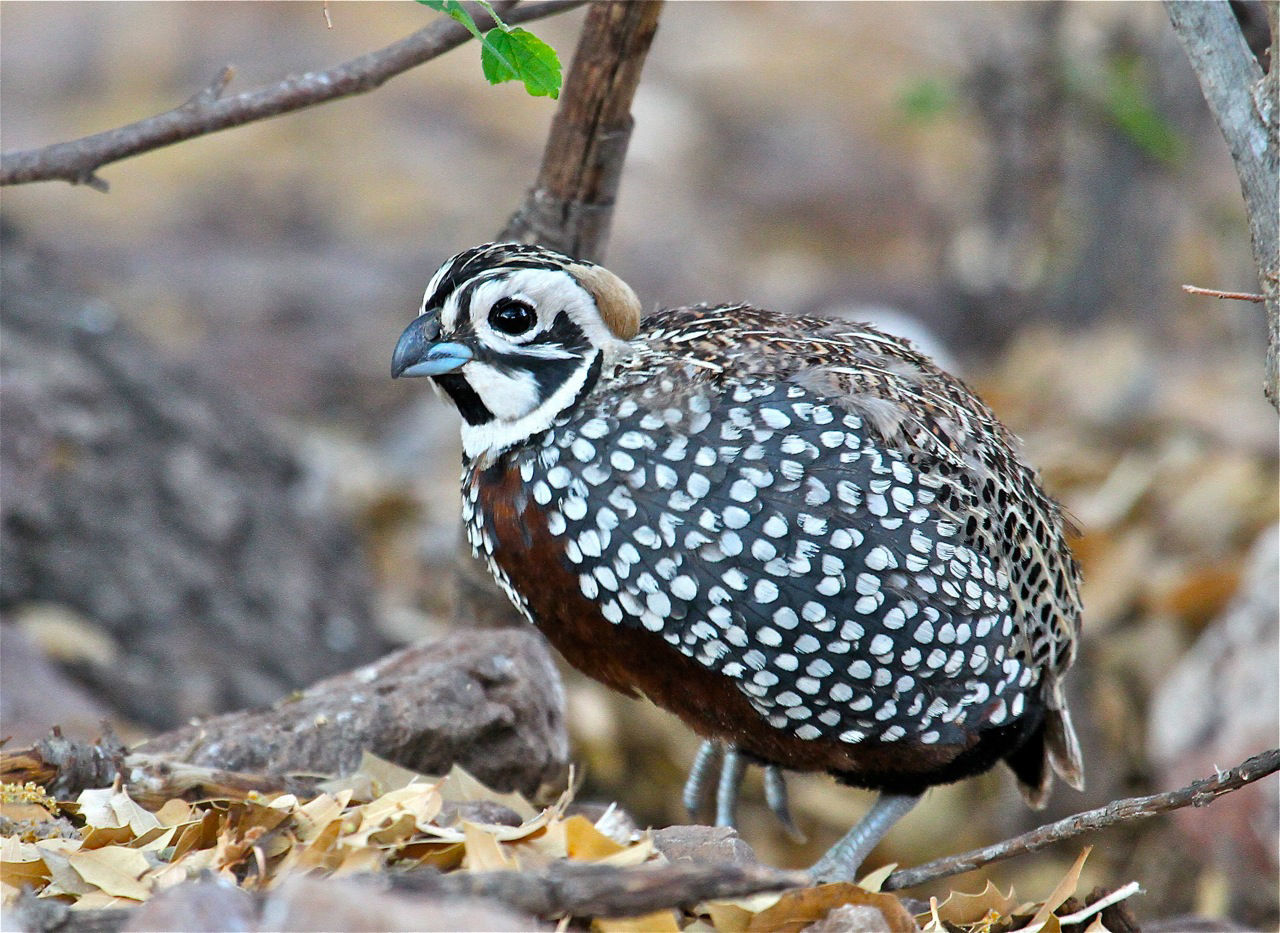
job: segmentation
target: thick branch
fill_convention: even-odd
[[[1266,299],[1269,329],[1265,382],[1266,396],[1280,410],[1280,389],[1277,384],[1277,353],[1280,346],[1280,218],[1276,209],[1280,194],[1280,108],[1275,51],[1280,45],[1280,36],[1275,35],[1274,3],[1268,3],[1273,45],[1271,75],[1264,76],[1246,42],[1229,4],[1223,0],[1166,0],[1166,9],[1174,29],[1196,73],[1207,103],[1228,145],[1241,185],[1262,292]]]
[[[1193,783],[1175,791],[1114,801],[1104,807],[1077,814],[987,847],[936,860],[914,868],[894,872],[884,881],[883,890],[896,890],[915,886],[930,881],[971,871],[987,864],[1037,850],[1051,844],[1073,838],[1084,833],[1190,806],[1204,807],[1219,797],[1280,770],[1280,749],[1271,749],[1249,759],[1233,769]]]
[[[561,102],[552,125],[537,182],[502,234],[502,239],[539,243],[584,259],[599,260],[604,254],[632,124],[630,109],[647,52],[656,31],[662,1],[593,3],[585,21]]]
[[[707,900],[741,897],[756,893],[806,886],[808,879],[803,872],[789,872],[758,865],[679,863],[622,868],[591,864],[553,863],[541,871],[461,872],[445,874],[423,871],[392,876],[393,888],[444,897],[478,897],[497,900],[526,913],[545,918],[566,915],[600,917],[638,916],[669,908],[688,907]]]
[[[0,157],[0,186],[58,179],[106,190],[106,183],[95,174],[101,166],[191,138],[372,90],[396,75],[448,52],[471,38],[467,30],[452,19],[443,18],[397,42],[328,70],[289,77],[276,84],[223,99],[221,95],[232,74],[227,68],[207,87],[178,108],[124,126],[75,140],[31,150],[5,153]],[[516,8],[503,16],[509,24],[528,22],[581,5],[585,0],[545,0]],[[492,20],[478,8],[473,11],[477,24],[483,29],[492,26]]]

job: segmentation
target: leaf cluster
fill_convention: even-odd
[[[12,907],[22,888],[74,904],[77,910],[137,904],[179,882],[206,872],[245,890],[268,891],[298,873],[342,874],[397,871],[429,866],[443,872],[534,872],[552,863],[590,863],[622,869],[665,863],[651,832],[630,829],[607,813],[595,821],[570,812],[571,794],[540,810],[516,793],[495,793],[457,766],[443,778],[427,777],[368,754],[357,773],[325,783],[317,796],[248,793],[189,801],[174,797],[153,809],[140,805],[123,786],[84,790],[75,801],[56,801],[35,785],[4,785],[0,800],[0,889],[5,908]],[[685,910],[673,907],[631,918],[592,917],[592,929],[601,933],[630,933],[635,930],[701,933],[798,930],[829,917],[840,920],[879,915],[875,922],[897,930],[930,933],[1001,933],[1018,930],[1052,933],[1069,924],[1092,933],[1105,933],[1100,910],[1136,890],[1135,885],[1068,917],[1062,911],[1077,885],[1087,849],[1046,900],[1026,903],[989,885],[977,895],[954,894],[915,916],[898,897],[878,890],[894,866],[886,866],[856,883],[831,884],[701,903]],[[42,833],[40,825],[53,822],[66,825],[68,832]],[[484,822],[485,814],[505,814],[500,823]]]

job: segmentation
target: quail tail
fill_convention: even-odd
[[[1079,742],[1058,677],[1049,674],[1046,688],[1048,706],[1045,722],[1045,743],[1049,761],[1054,771],[1076,790],[1084,790],[1083,758]]]
[[[1024,743],[1003,759],[1016,777],[1019,790],[1027,804],[1034,809],[1043,809],[1047,802],[1055,773],[1078,791],[1084,787],[1082,757],[1078,740],[1058,680],[1052,679],[1045,687],[1045,708],[1043,721]]]

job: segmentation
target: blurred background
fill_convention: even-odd
[[[906,865],[990,841],[1117,797],[1173,788],[1277,743],[1277,417],[1261,395],[1265,327],[1261,306],[1185,295],[1181,283],[1256,292],[1239,183],[1160,4],[668,3],[633,110],[636,122],[607,260],[652,307],[725,300],[884,322],[949,361],[1024,441],[1026,454],[1080,525],[1086,608],[1084,647],[1068,687],[1085,742],[1088,791],[1058,790],[1046,814],[1028,813],[1004,772],[933,791],[875,856]],[[102,168],[110,194],[53,182],[5,189],[1,217],[4,318],[0,500],[4,512],[2,734],[26,742],[59,721],[70,734],[93,736],[103,716],[135,739],[206,713],[268,703],[293,689],[455,624],[459,447],[456,417],[423,386],[388,379],[389,352],[440,260],[497,234],[534,179],[554,103],[483,83],[476,47],[467,45],[368,94],[210,136]],[[329,29],[321,3],[5,3],[0,48],[4,150],[31,148],[113,127],[178,105],[232,63],[233,94],[377,49],[423,26],[433,14],[415,3],[328,3]],[[1213,805],[1094,836],[1083,888],[1141,880],[1140,919],[1196,912],[1266,927],[1277,922],[1277,793],[1274,778]],[[697,743],[673,718],[565,671],[581,799],[619,800],[643,826],[685,821],[677,791]],[[748,782],[740,829],[766,861],[807,863],[858,818],[870,797],[815,776],[792,779],[793,807],[809,843],[796,846],[770,822],[755,775]],[[998,884],[1043,897],[1080,850],[1072,843],[987,870]],[[569,63],[582,11],[531,24]],[[1260,8],[1241,4],[1255,41],[1266,44]],[[976,874],[914,893],[981,888]]]

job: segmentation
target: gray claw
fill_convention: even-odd
[[[777,765],[769,765],[764,767],[764,792],[767,805],[791,838],[797,842],[804,842],[806,838],[794,822],[789,811],[788,791],[784,772]]]
[[[809,871],[816,882],[856,881],[857,873],[862,863],[895,823],[911,810],[920,799],[919,795],[895,795],[882,792],[864,818],[829,850]]]

